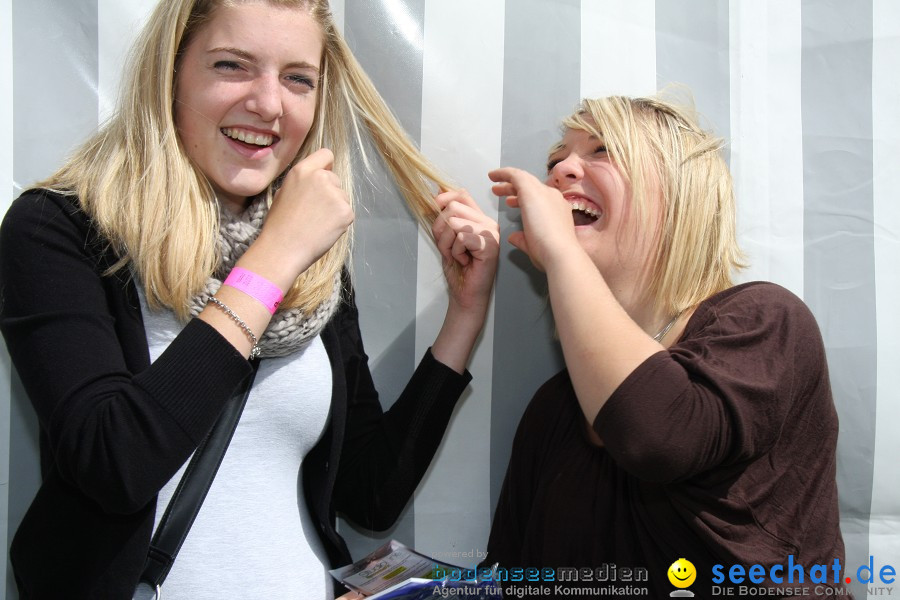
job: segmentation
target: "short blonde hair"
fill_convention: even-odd
[[[51,177],[35,185],[75,195],[121,258],[112,271],[131,265],[142,279],[151,307],[167,306],[186,320],[191,300],[218,266],[218,209],[210,183],[193,165],[182,148],[174,123],[175,70],[182,53],[195,35],[222,6],[240,4],[243,0],[160,0],[132,49],[116,114]],[[315,117],[308,135],[294,162],[325,146],[335,154],[334,170],[353,201],[353,150],[364,151],[363,130],[369,134],[414,215],[424,224],[430,224],[439,212],[432,198],[435,191],[449,189],[450,185],[412,143],[350,51],[334,24],[327,0],[255,0],[274,6],[305,10],[320,25],[324,44]],[[331,295],[335,275],[348,263],[352,230],[297,279],[281,306],[310,312]],[[263,193],[271,200],[275,188],[271,184]]]
[[[677,314],[716,293],[732,286],[732,272],[746,266],[736,237],[734,192],[730,173],[722,155],[723,140],[700,128],[692,110],[661,99],[612,96],[604,98],[583,100],[576,111],[562,122],[563,128],[587,131],[604,141],[611,161],[618,167],[631,187],[633,215],[628,235],[655,230],[655,224],[650,224],[648,207],[651,202],[662,201],[662,222],[645,289],[649,301],[666,314]],[[659,190],[659,198],[654,197],[653,190]]]

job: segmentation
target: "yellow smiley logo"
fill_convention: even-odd
[[[686,588],[693,584],[696,578],[696,570],[693,564],[689,561],[683,558],[679,558],[668,568],[668,578],[671,584],[677,588]]]

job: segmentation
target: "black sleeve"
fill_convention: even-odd
[[[786,417],[796,399],[827,374],[822,341],[815,320],[807,307],[794,295],[777,285],[756,283],[738,287],[694,316],[683,341],[646,359],[619,387],[598,414],[593,426],[618,464],[642,480],[662,482],[680,481],[721,464],[737,464],[754,459],[768,451],[778,440]]]
[[[11,357],[36,413],[54,466],[63,479],[112,513],[131,513],[146,505],[183,463],[215,421],[225,400],[250,370],[248,362],[217,332],[201,320],[192,320],[155,363],[137,372],[125,357],[136,346],[147,353],[143,329],[139,324],[127,350],[123,345],[122,330],[113,302],[124,302],[121,286],[133,285],[124,278],[104,275],[108,245],[99,237],[73,198],[34,190],[16,200],[5,217],[0,232],[0,325]]]
[[[383,411],[370,372],[359,329],[357,308],[351,291],[349,300],[339,313],[338,332],[346,377],[348,400],[348,418],[335,489],[334,507],[361,525],[374,530],[387,529],[396,521],[431,462],[445,431],[455,404],[471,378],[470,373],[460,374],[439,362],[427,351],[402,393],[387,412]]]

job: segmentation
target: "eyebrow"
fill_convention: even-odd
[[[549,151],[549,155],[551,155],[569,148],[568,144],[562,141],[560,141],[551,147]],[[588,141],[603,144],[605,144],[605,140],[601,137],[599,137],[593,134],[589,134]]]
[[[208,54],[223,52],[235,55],[236,56],[254,64],[258,62],[257,57],[246,51],[238,48],[230,47],[218,47],[209,50]],[[292,62],[285,65],[285,68],[295,68],[310,69],[318,73],[319,71],[318,67],[305,61],[300,61],[296,62]]]
[[[567,148],[566,144],[562,142],[558,142],[558,143],[551,147],[548,156],[551,156]]]

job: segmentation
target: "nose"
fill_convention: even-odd
[[[253,80],[246,101],[247,110],[258,115],[266,122],[275,120],[283,115],[282,91],[277,75],[263,74]]]
[[[553,166],[548,176],[548,185],[558,188],[562,188],[566,185],[580,181],[584,175],[582,160],[578,153],[573,152]]]

